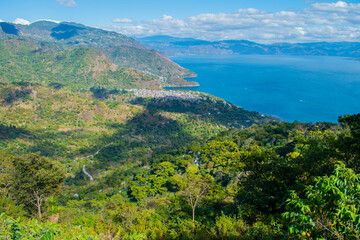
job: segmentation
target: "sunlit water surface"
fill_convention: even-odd
[[[260,55],[238,55],[236,56],[205,56],[177,57],[172,59],[180,65],[197,73],[199,77],[192,79],[200,83],[199,87],[181,89],[193,90],[205,92],[222,98],[246,109],[276,116],[285,121],[317,122],[321,121],[336,122],[339,115],[360,113],[360,61],[345,58],[322,56],[282,56]]]

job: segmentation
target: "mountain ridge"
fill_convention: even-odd
[[[38,21],[28,25],[15,24],[4,22],[0,22],[0,39],[4,40],[17,38],[31,39],[43,42],[54,43],[62,45],[68,48],[86,47],[95,49],[105,55],[111,61],[120,67],[133,68],[141,71],[146,74],[158,80],[160,86],[171,86],[175,85],[192,86],[198,85],[194,82],[184,80],[184,78],[196,77],[196,74],[182,67],[154,50],[148,50],[142,44],[131,38],[119,33],[108,31],[71,22],[62,22],[58,23],[50,21],[42,21]]]
[[[360,57],[360,42],[322,42],[300,43],[285,43],[263,44],[246,40],[232,40],[210,41],[187,38],[179,38],[161,35],[162,36],[153,36],[141,38],[135,38],[149,48],[152,48],[170,57],[174,56],[189,55],[208,55],[212,54],[219,55],[244,54],[254,54],[277,55],[310,55],[354,57]]]
[[[36,40],[28,39],[19,39],[15,38],[7,40],[0,40],[0,63],[1,82],[13,82],[22,81],[35,82],[48,84],[60,84],[74,90],[79,89],[86,89],[99,86],[110,88],[145,88],[157,89],[161,88],[159,82],[152,77],[136,69],[120,67],[111,62],[105,55],[96,49],[85,47],[72,48],[54,43],[40,42]]]

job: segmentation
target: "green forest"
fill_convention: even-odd
[[[194,102],[182,99],[162,100],[136,97],[132,92],[101,89],[83,90],[73,90],[29,82],[17,82],[10,84],[3,83],[0,89],[1,188],[0,209],[0,237],[6,239],[249,239],[359,239],[359,187],[360,115],[339,117],[339,124],[327,123],[306,124],[297,122],[288,123],[243,110],[212,96]]]

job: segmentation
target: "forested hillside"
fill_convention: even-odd
[[[85,26],[80,24],[63,22],[57,23],[46,21],[39,21],[28,25],[15,24],[4,22],[0,22],[0,39],[5,40],[11,39],[39,41],[41,44],[48,43],[52,43],[55,48],[60,48],[73,49],[77,52],[77,48],[84,49],[90,49],[95,50],[103,55],[116,66],[136,69],[156,79],[158,83],[164,86],[179,86],[177,85],[192,86],[197,84],[183,79],[196,76],[193,72],[178,65],[154,50],[149,50],[133,39],[121,34],[100,29]]]
[[[359,115],[340,117],[341,125],[326,123],[307,124],[278,122],[273,118],[244,110],[222,100],[203,93],[154,90],[111,91],[104,88],[94,88],[89,91],[76,91],[34,83],[2,84],[0,92],[1,104],[0,112],[1,168],[0,232],[4,238],[59,239],[233,239],[333,238],[343,236],[356,239],[358,235],[359,179],[357,174],[359,170]]]
[[[14,82],[19,81],[43,83],[50,85],[66,86],[71,89],[88,89],[92,87],[123,88],[160,88],[160,83],[152,77],[132,68],[127,68],[119,67],[111,62],[105,55],[98,51],[90,48],[82,47],[73,49],[62,45],[25,39],[12,39],[10,40],[0,40],[0,78],[1,82]]]
[[[15,143],[13,151],[19,152],[35,152],[40,151],[45,156],[69,157],[74,156],[68,153],[76,149],[80,155],[94,151],[99,146],[103,146],[113,141],[122,141],[134,137],[139,146],[145,143],[145,153],[154,144],[153,149],[170,146],[175,148],[185,142],[202,138],[216,133],[231,125],[242,127],[248,126],[255,122],[262,122],[268,119],[257,113],[246,111],[222,100],[205,94],[199,93],[178,94],[171,96],[172,91],[150,91],[151,95],[162,94],[162,96],[142,98],[138,90],[127,91],[114,89],[110,90],[103,88],[93,88],[88,91],[77,92],[59,89],[58,85],[47,87],[37,84],[19,82],[14,84],[5,84],[1,87],[0,96],[2,102],[0,118],[3,124],[16,126],[19,131],[34,131],[29,135],[23,134],[13,138],[18,140],[23,137],[25,142],[30,141],[29,145],[30,149],[22,147],[17,149],[19,142],[9,142],[10,146]],[[67,142],[67,135],[69,141],[77,142],[75,146]],[[123,143],[118,146],[113,148],[122,148]],[[81,139],[85,141],[83,147]],[[128,137],[121,138],[122,134]],[[50,139],[46,134],[52,135]],[[154,141],[151,145],[148,141]],[[61,151],[57,155],[55,151]],[[125,154],[123,149],[120,153]],[[51,145],[55,146],[52,150]]]

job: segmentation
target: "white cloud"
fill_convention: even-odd
[[[0,21],[0,22],[4,22],[1,18]]]
[[[12,22],[16,24],[27,25],[32,24],[30,22],[24,19],[20,18],[17,18]]]
[[[323,11],[338,12],[343,12],[348,11],[348,10],[353,8],[354,6],[354,4],[346,4],[348,3],[341,1],[339,1],[335,3],[315,3],[312,5],[313,9],[315,9]]]
[[[264,43],[281,42],[299,42],[322,41],[360,41],[360,4],[351,3],[347,3],[343,1],[328,3],[314,3],[308,8],[297,11],[290,11],[268,12],[252,8],[246,9],[239,9],[231,13],[206,13],[182,19],[178,19],[168,15],[164,15],[158,19],[147,20],[138,24],[130,25],[116,25],[104,27],[109,30],[114,30],[127,35],[136,36],[165,35],[170,35],[180,37],[190,37],[208,40],[233,39],[245,39]]]
[[[114,23],[124,23],[133,24],[134,22],[133,20],[126,18],[118,18],[116,19],[115,19],[110,20]]]
[[[76,0],[55,0],[62,5],[70,7],[76,7],[77,5],[75,1]]]

